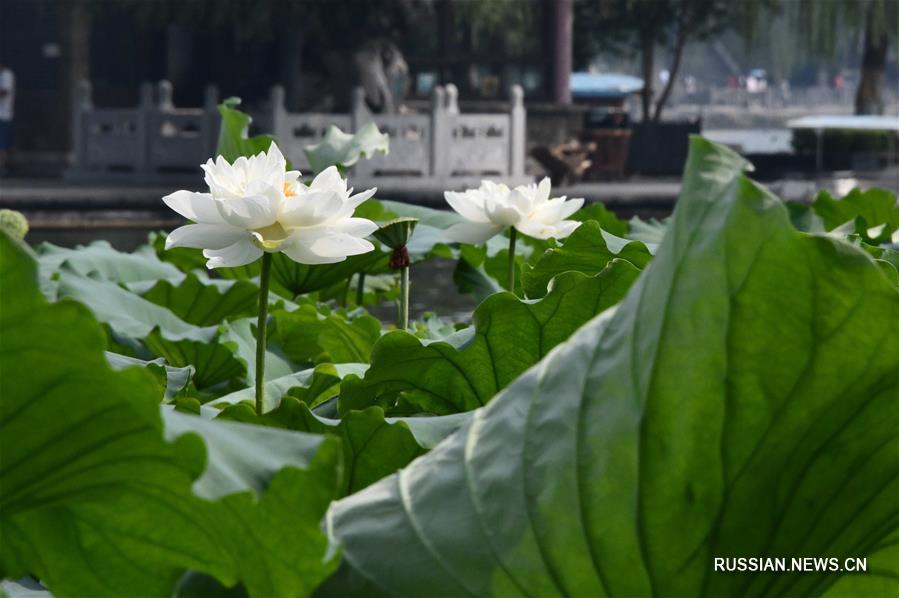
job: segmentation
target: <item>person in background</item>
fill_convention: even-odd
[[[5,175],[7,171],[9,157],[12,145],[12,129],[13,109],[15,93],[15,78],[12,71],[0,62],[0,176]]]

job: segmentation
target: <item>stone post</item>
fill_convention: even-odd
[[[157,107],[159,111],[169,111],[174,110],[173,97],[173,86],[171,82],[167,80],[160,80],[157,85]]]
[[[218,88],[213,84],[208,84],[204,89],[204,103],[203,107],[204,137],[206,144],[206,152],[209,157],[217,157],[216,154],[220,124],[220,116],[218,112],[219,96]]]
[[[513,85],[510,89],[510,124],[509,147],[509,173],[511,177],[524,177],[525,173],[526,139],[526,112],[524,106],[524,91],[520,85]]]
[[[72,132],[73,138],[74,164],[76,169],[83,170],[87,168],[88,148],[88,138],[86,126],[87,113],[93,108],[92,101],[92,86],[89,80],[83,79],[77,83],[72,108],[72,121],[73,125]]]
[[[156,109],[154,105],[154,96],[152,83],[145,82],[140,85],[140,102],[135,114],[135,141],[137,149],[136,163],[134,167],[136,172],[145,175],[150,175],[152,170],[150,162],[150,144],[152,143],[150,125],[153,119],[153,114]]]
[[[450,120],[446,112],[446,93],[443,87],[437,85],[432,92],[431,114],[430,177],[442,180],[449,176],[449,151],[452,141]]]
[[[460,113],[458,103],[458,88],[454,84],[450,83],[445,86],[446,98],[446,112],[450,115],[457,115]]]
[[[352,130],[347,132],[357,132],[366,124],[371,120],[371,112],[366,104],[365,95],[365,89],[361,86],[355,86],[352,91],[350,113],[351,111],[351,124]]]
[[[284,87],[280,85],[273,85],[270,90],[269,111],[270,122],[266,124],[270,127],[270,132],[279,140],[285,143],[290,139],[289,131],[287,131],[287,126],[285,100],[286,93]]]

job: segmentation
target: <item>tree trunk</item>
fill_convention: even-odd
[[[671,66],[669,72],[669,77],[655,106],[655,111],[653,117],[653,122],[660,122],[662,111],[677,80],[678,73],[681,66],[684,50],[688,36],[689,19],[686,11],[688,7],[684,6],[680,21],[673,51],[673,57]]]
[[[855,100],[855,113],[860,115],[867,114],[884,114],[884,107],[882,93],[885,77],[887,51],[889,43],[887,33],[881,29],[879,32],[873,23],[873,10],[869,8],[866,21],[861,71],[861,76]]]
[[[553,75],[553,101],[560,104],[571,104],[570,80],[572,71],[573,9],[573,0],[553,0],[553,53],[552,57]]]
[[[90,80],[90,18],[83,3],[73,0],[58,3],[59,10],[57,14],[62,50],[62,61],[60,72],[60,79],[61,104],[69,114],[69,128],[63,146],[71,150],[74,137],[74,119],[72,115],[75,98],[81,80]]]
[[[644,81],[644,86],[641,92],[642,114],[642,122],[649,122],[651,116],[653,93],[654,71],[654,56],[655,40],[654,29],[650,28],[645,28],[640,30],[642,76]]]

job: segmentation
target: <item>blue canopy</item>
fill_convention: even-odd
[[[598,74],[583,72],[571,74],[570,84],[572,96],[578,98],[622,98],[632,93],[638,92],[644,88],[644,81],[637,77],[619,73],[606,73]]]

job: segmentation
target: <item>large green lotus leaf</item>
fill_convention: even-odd
[[[337,283],[348,279],[358,272],[377,273],[382,272],[386,269],[389,258],[389,253],[382,251],[377,244],[375,250],[365,254],[353,256],[335,264],[313,265],[299,264],[281,253],[273,253],[272,266],[272,288],[280,294],[290,298],[328,288]],[[218,268],[217,273],[226,279],[247,279],[258,278],[260,271],[260,265],[258,261],[252,264],[238,268]]]
[[[350,319],[337,313],[323,314],[311,305],[306,304],[293,311],[277,310],[272,313],[274,328],[271,340],[278,345],[291,360],[297,363],[315,361],[320,361],[322,356],[335,363],[365,363],[369,361],[373,345],[381,335],[381,323],[375,318],[364,314],[355,314]]]
[[[271,290],[281,296],[289,299],[331,287],[338,282],[345,281],[358,272],[381,273],[386,271],[390,253],[382,250],[379,244],[375,242],[375,250],[361,255],[350,256],[345,260],[335,264],[309,265],[297,263],[281,253],[273,253],[271,277]],[[206,261],[200,249],[184,248],[164,249],[165,238],[161,233],[151,239],[152,247],[156,254],[166,263],[170,263],[186,273],[198,268],[205,268]],[[216,268],[215,273],[223,278],[231,280],[258,280],[261,266],[258,260],[248,265],[234,268]]]
[[[293,466],[283,469],[268,483],[265,494],[257,501],[253,493],[245,492],[229,495],[216,503],[218,519],[235,550],[239,577],[251,597],[294,596],[309,596],[320,583],[334,572],[340,560],[339,554],[330,551],[328,539],[319,525],[329,505],[339,494],[342,487],[342,467],[340,444],[325,437],[307,469],[299,469]]]
[[[329,127],[322,140],[318,144],[306,146],[304,152],[314,173],[318,174],[331,166],[338,166],[342,171],[352,166],[362,158],[370,158],[378,154],[387,154],[389,150],[389,136],[385,133],[381,133],[374,122],[370,122],[354,133],[345,133],[335,126]]]
[[[60,297],[69,297],[87,305],[99,320],[109,325],[113,335],[141,341],[152,354],[165,358],[168,364],[177,367],[193,366],[196,370],[193,383],[200,389],[210,388],[221,383],[238,379],[246,375],[246,362],[238,359],[233,352],[234,346],[226,345],[219,337],[218,326],[199,327],[188,324],[168,310],[145,299],[112,282],[77,275],[64,267],[60,272],[58,289]]]
[[[151,360],[143,360],[107,351],[105,355],[108,363],[113,369],[118,370],[136,366],[146,368],[152,373],[157,376],[166,398],[170,399],[187,387],[191,380],[195,369],[191,366],[177,367],[166,364],[162,358]]]
[[[128,338],[141,339],[149,335],[151,331],[158,328],[168,338],[173,340],[188,339],[209,343],[216,335],[216,326],[199,327],[189,324],[179,318],[169,310],[146,300],[116,283],[78,274],[63,267],[59,273],[59,297],[73,299],[89,307],[100,321],[108,324],[118,335]]]
[[[438,209],[396,201],[386,200],[378,201],[390,217],[384,219],[390,219],[400,217],[410,217],[415,218],[419,221],[419,225],[425,225],[439,229],[445,229],[452,225],[463,221],[462,217],[454,211]]]
[[[488,297],[504,290],[499,282],[487,272],[483,264],[476,266],[463,256],[459,257],[453,272],[453,280],[459,292],[471,294],[478,303],[485,301]]]
[[[248,134],[252,118],[247,114],[237,109],[241,100],[235,97],[224,100],[218,107],[218,111],[221,118],[221,122],[216,152],[216,156],[222,156],[229,162],[233,162],[240,157],[249,157],[267,151],[274,138],[270,135],[258,135],[251,138]]]
[[[144,246],[131,253],[118,252],[107,241],[95,241],[90,244],[72,249],[59,247],[48,243],[41,244],[37,249],[42,277],[57,271],[65,264],[68,270],[82,276],[88,276],[119,283],[128,283],[140,281],[151,281],[180,277],[180,272],[176,267],[160,260],[150,247]]]
[[[257,330],[256,329],[256,318],[245,318],[226,323],[220,328],[221,342],[232,349],[236,357],[246,364],[246,381],[251,386],[255,384]],[[293,373],[294,367],[281,349],[273,342],[267,342],[265,357],[265,380],[272,380]]]
[[[865,253],[834,239],[795,232],[780,201],[738,173],[745,162],[725,148],[694,137],[677,211],[659,253],[619,306],[590,322],[473,416],[472,421],[403,471],[331,506],[327,526],[357,574],[391,595],[479,595],[660,596],[817,595],[833,584],[838,595],[895,595],[899,589],[895,550],[899,519],[899,293]],[[870,556],[882,569],[838,582],[840,573],[714,573],[714,557]]]
[[[627,222],[620,219],[600,202],[593,202],[583,207],[572,215],[571,219],[583,222],[594,221],[598,223],[602,229],[615,236],[624,238],[629,233],[629,226]]]
[[[640,241],[647,245],[647,247],[653,255],[658,245],[663,239],[666,232],[670,218],[665,218],[661,221],[655,218],[644,220],[637,216],[633,216],[628,224],[628,234],[618,236],[624,236],[628,239]]]
[[[315,414],[306,403],[286,396],[277,408],[258,418],[251,406],[244,404],[227,407],[218,417],[226,419],[303,432],[336,436],[343,443],[344,475],[343,495],[352,494],[407,465],[414,459],[433,447],[468,421],[470,413],[431,417],[385,418],[383,410],[373,407],[360,411],[351,411],[341,419],[331,419]],[[251,473],[260,467],[254,458]],[[235,457],[228,460],[229,465],[240,460]],[[265,440],[271,443],[270,434],[264,434]]]
[[[219,338],[207,341],[185,338],[173,340],[158,328],[154,328],[142,341],[143,345],[154,355],[164,358],[167,363],[175,367],[185,367],[192,366],[195,370],[193,384],[198,390],[207,391],[226,385],[233,385],[247,379],[248,373],[247,362],[239,358],[234,345]]]
[[[337,395],[341,379],[350,374],[363,375],[369,364],[343,363],[321,363],[312,368],[265,381],[264,411],[268,412],[276,408],[283,397],[290,396],[299,400],[312,407],[328,399]],[[222,407],[245,402],[251,405],[255,403],[255,386],[250,386],[212,400],[209,405]]]
[[[206,446],[208,463],[201,476],[194,481],[193,490],[198,496],[213,500],[241,491],[250,490],[261,496],[265,491],[270,481],[284,468],[290,466],[308,469],[323,443],[323,438],[319,435],[294,433],[284,430],[216,420],[178,412],[170,406],[163,406],[161,410],[166,438],[172,442],[185,433],[192,432],[200,436]]]
[[[258,502],[253,492],[230,493],[218,502],[201,499],[192,492],[193,481],[206,469],[204,444],[197,435],[184,434],[171,443],[165,442],[159,408],[159,385],[146,369],[135,367],[116,372],[105,362],[103,331],[85,307],[71,300],[48,305],[38,293],[36,265],[21,246],[0,235],[0,403],[0,578],[34,575],[56,595],[87,596],[169,595],[186,567],[209,574],[228,586],[241,580],[252,596],[306,595],[337,566],[334,558],[326,557],[327,539],[319,528],[320,517],[341,485],[339,443],[298,435],[290,451],[303,447],[316,452],[296,458],[292,465],[308,466],[305,471],[292,466],[279,472],[268,482],[265,495]],[[214,478],[199,478],[205,489],[223,482]],[[258,484],[276,468],[262,467]],[[234,427],[220,432],[240,435]],[[222,462],[209,470],[222,470]]]
[[[389,332],[374,345],[370,367],[363,379],[349,375],[341,385],[340,410],[361,409],[376,404],[394,413],[399,400],[399,412],[407,411],[402,405],[408,401],[416,410],[440,415],[471,410],[486,404],[494,395],[595,315],[617,303],[625,294],[639,272],[631,263],[615,259],[601,274],[591,277],[578,273],[570,273],[560,276],[552,291],[540,302],[523,301],[509,293],[497,293],[479,305],[473,316],[474,327],[457,333],[446,342],[425,342],[404,331]]]
[[[826,230],[830,231],[847,222],[855,222],[857,234],[862,235],[864,240],[874,243],[888,242],[893,231],[899,229],[899,207],[895,193],[874,187],[864,191],[856,187],[841,199],[835,199],[826,191],[819,192],[811,208],[821,219]]]
[[[158,259],[166,263],[174,266],[183,273],[189,273],[196,270],[206,269],[207,260],[199,249],[178,247],[170,249],[165,248],[167,234],[162,231],[150,233],[148,240],[148,246],[151,247]]]
[[[183,321],[196,326],[209,326],[216,325],[230,318],[253,315],[258,308],[259,288],[254,284],[244,280],[226,281],[202,281],[194,273],[190,273],[179,280],[159,280],[151,287],[145,289],[144,285],[128,285],[129,289],[136,292],[148,301],[166,308]]]
[[[336,264],[310,265],[301,264],[289,259],[285,255],[278,253],[273,261],[272,272],[273,279],[295,296],[313,292],[327,288],[340,281],[347,280],[358,272],[377,273],[385,271],[389,257],[389,253],[381,249],[379,245],[375,242],[375,249],[368,253],[349,257],[345,260]]]
[[[275,409],[258,418],[252,408],[244,404],[227,407],[218,417],[227,419],[304,432],[337,436],[343,444],[344,472],[343,496],[359,491],[380,479],[399,470],[425,451],[418,443],[407,425],[401,422],[391,423],[385,420],[383,411],[376,407],[348,413],[340,420],[327,420],[318,418],[307,405],[291,397],[285,397]]]
[[[525,267],[522,277],[522,284],[526,295],[533,298],[545,295],[551,279],[563,272],[572,271],[594,274],[602,270],[610,260],[617,258],[627,260],[639,268],[645,267],[652,257],[648,249],[642,242],[625,240],[605,232],[596,221],[588,221],[581,225],[566,239],[561,247],[547,249],[539,258],[534,265]]]

